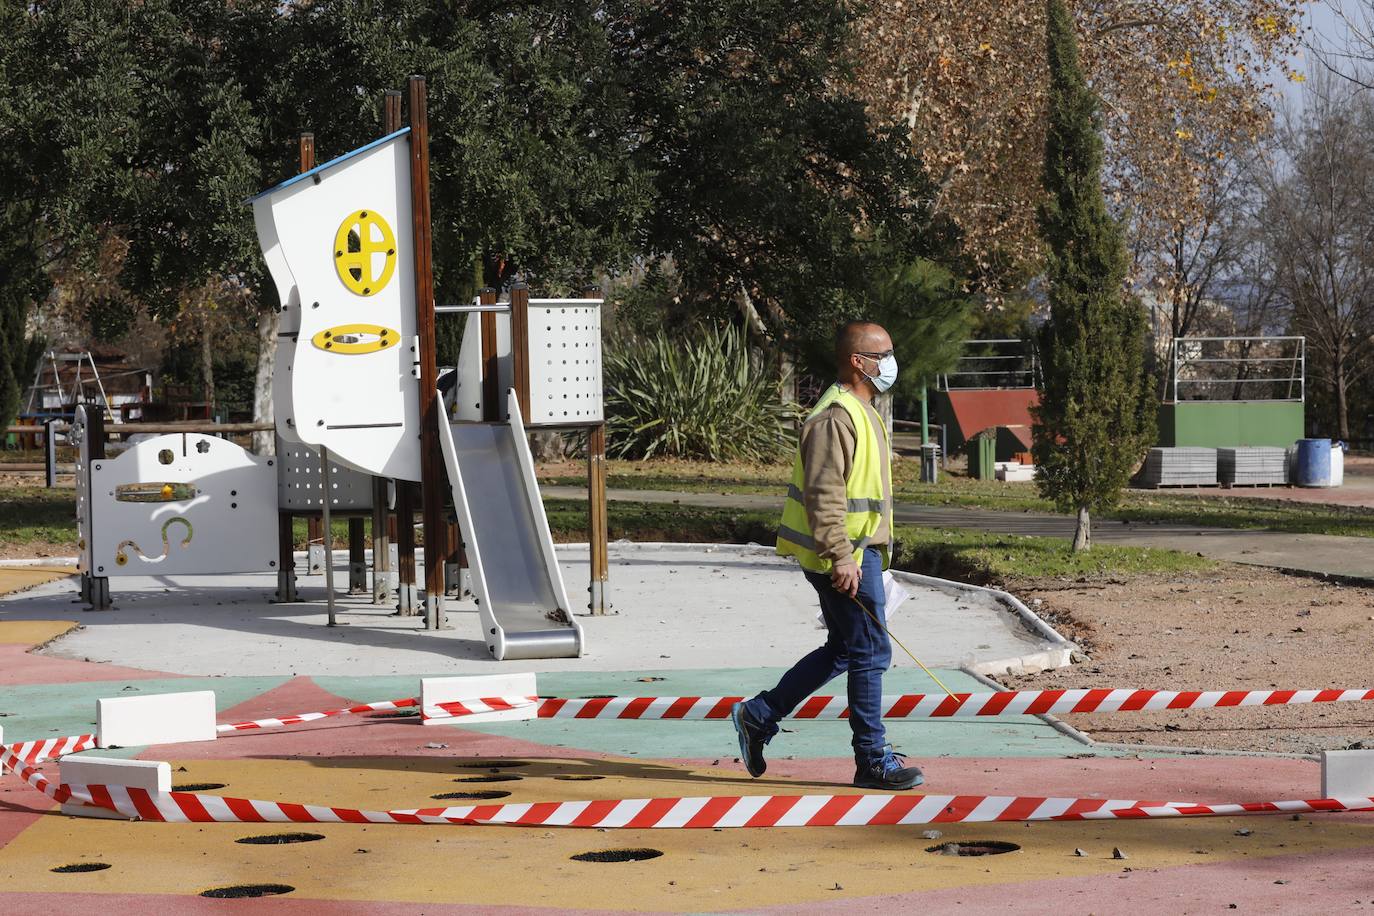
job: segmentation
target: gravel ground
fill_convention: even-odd
[[[1374,589],[1341,585],[1256,568],[1225,565],[1215,572],[1185,577],[1128,582],[1118,580],[1067,583],[1037,582],[1012,583],[1010,589],[1088,651],[1088,662],[1034,676],[999,678],[1009,688],[1148,688],[1176,690],[1374,688],[1369,655],[1374,648]],[[1374,702],[1260,708],[1065,716],[1065,721],[1103,742],[1307,753],[1355,746],[1374,747]]]

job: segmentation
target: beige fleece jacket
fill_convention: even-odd
[[[800,452],[803,469],[803,503],[819,556],[836,564],[852,559],[853,550],[845,530],[847,498],[846,483],[852,469],[857,440],[856,427],[843,405],[836,403],[805,422],[800,435]],[[881,462],[884,501],[890,506],[892,501],[890,460]],[[888,544],[891,537],[886,515],[871,540],[872,544]],[[861,400],[875,430],[884,430],[884,424],[872,405]],[[879,448],[886,447],[886,437],[880,432]]]

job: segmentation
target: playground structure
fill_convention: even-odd
[[[103,413],[82,409],[76,424],[81,593],[96,608],[110,607],[110,577],[278,570],[278,600],[295,600],[291,518],[298,514],[320,515],[330,625],[336,625],[329,522],[336,512],[350,515],[350,590],[363,589],[362,515],[373,516],[373,600],[384,600],[394,583],[401,613],[413,612],[418,604],[412,526],[417,483],[425,537],[424,612],[428,628],[445,629],[445,593],[464,593],[465,569],[490,653],[496,660],[578,656],[584,651],[582,629],[574,619],[536,481],[526,428],[587,429],[591,505],[591,612],[608,611],[603,419],[601,403],[600,299],[533,299],[518,283],[504,304],[488,289],[471,305],[435,307],[430,246],[427,122],[424,79],[412,78],[409,89],[410,125],[400,126],[400,93],[386,94],[386,135],[317,167],[311,135],[301,137],[301,173],[251,199],[262,251],[280,298],[280,328],[273,386],[278,454],[267,458],[201,432],[174,433],[138,443],[116,458],[106,458]],[[468,315],[450,417],[438,388],[434,327],[436,311]],[[384,512],[395,506],[399,565],[393,584]]]
[[[1305,378],[1305,338],[1285,336],[1281,337],[1179,337],[1171,344],[1169,397],[1159,408],[1159,444],[1164,447],[1289,447],[1304,435]]]
[[[1029,479],[1033,472],[1017,458],[1025,459],[1030,449],[1031,408],[1039,402],[1035,386],[1040,369],[1032,342],[1019,339],[964,340],[964,353],[951,371],[938,376],[935,395],[936,414],[946,431],[946,447],[952,451],[968,449],[970,475],[984,479]]]

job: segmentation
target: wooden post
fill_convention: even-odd
[[[513,366],[513,385],[516,392],[522,423],[528,425],[530,421],[530,384],[528,350],[529,346],[529,296],[528,287],[523,283],[517,283],[512,286],[510,293],[510,319]]]
[[[316,163],[314,137],[312,132],[302,132],[299,137],[299,172],[304,173],[314,168]]]
[[[322,493],[322,520],[324,555],[324,573],[327,603],[327,626],[332,627],[346,625],[337,620],[336,611],[332,555],[332,523],[331,518],[332,482],[328,447],[320,446]]]
[[[446,477],[443,468],[439,443],[439,422],[446,422],[437,390],[437,368],[430,204],[428,134],[426,80],[420,76],[412,76],[409,81],[410,156],[412,220],[415,273],[420,400],[421,469],[425,548],[426,626],[431,629],[444,628],[444,564],[447,553],[447,530],[443,510]]]
[[[281,603],[294,603],[297,599],[294,553],[294,515],[288,511],[279,511],[278,530],[278,586],[276,592],[277,601]],[[298,142],[299,163],[298,172],[303,173],[315,168],[315,149],[313,133],[304,132],[299,135]],[[307,552],[311,543],[318,535],[319,528],[316,519],[310,517],[308,521]],[[279,461],[283,451],[279,440],[275,452]]]
[[[387,503],[388,491],[387,479],[380,477],[372,477],[372,513],[371,524],[373,559],[372,564],[372,600],[374,604],[383,604],[391,597],[393,589],[392,573],[390,558],[390,542],[389,529],[392,525]]]
[[[367,567],[365,553],[366,548],[365,523],[361,516],[348,517],[349,571],[348,594],[360,594],[367,591]]]
[[[276,597],[278,603],[294,603],[297,599],[295,580],[294,542],[293,515],[286,511],[278,511],[278,585]],[[279,448],[276,453],[279,461],[282,452]]]
[[[402,111],[401,92],[397,90],[387,90],[384,95],[383,102],[383,113],[384,135],[389,135],[401,129],[402,123]]]
[[[414,523],[414,482],[398,480],[396,484],[396,540],[398,551],[398,615],[403,616],[414,616],[418,610],[416,579]]]
[[[590,569],[589,608],[591,615],[603,615],[610,613],[612,607],[609,597],[609,565],[607,495],[606,436],[606,425],[602,422],[588,429],[587,447],[589,514],[589,565]],[[600,298],[600,287],[592,286],[583,289],[583,298]]]
[[[390,558],[391,531],[395,526],[387,507],[388,485],[385,477],[372,477],[372,499],[373,505],[371,525],[373,558],[372,563],[372,599],[374,604],[384,604],[392,596],[393,582]],[[387,90],[383,98],[383,124],[384,136],[400,130],[402,117],[401,94],[398,90]]]
[[[480,341],[483,417],[484,422],[499,422],[502,412],[499,374],[499,356],[497,340],[497,313],[484,311],[480,316]],[[479,290],[479,302],[483,305],[493,305],[497,303],[498,291],[490,286]]]

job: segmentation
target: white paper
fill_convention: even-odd
[[[889,570],[883,572],[883,581],[885,596],[885,617],[890,621],[902,603],[909,598],[910,594]],[[822,612],[818,609],[816,613],[817,629],[827,629]]]

